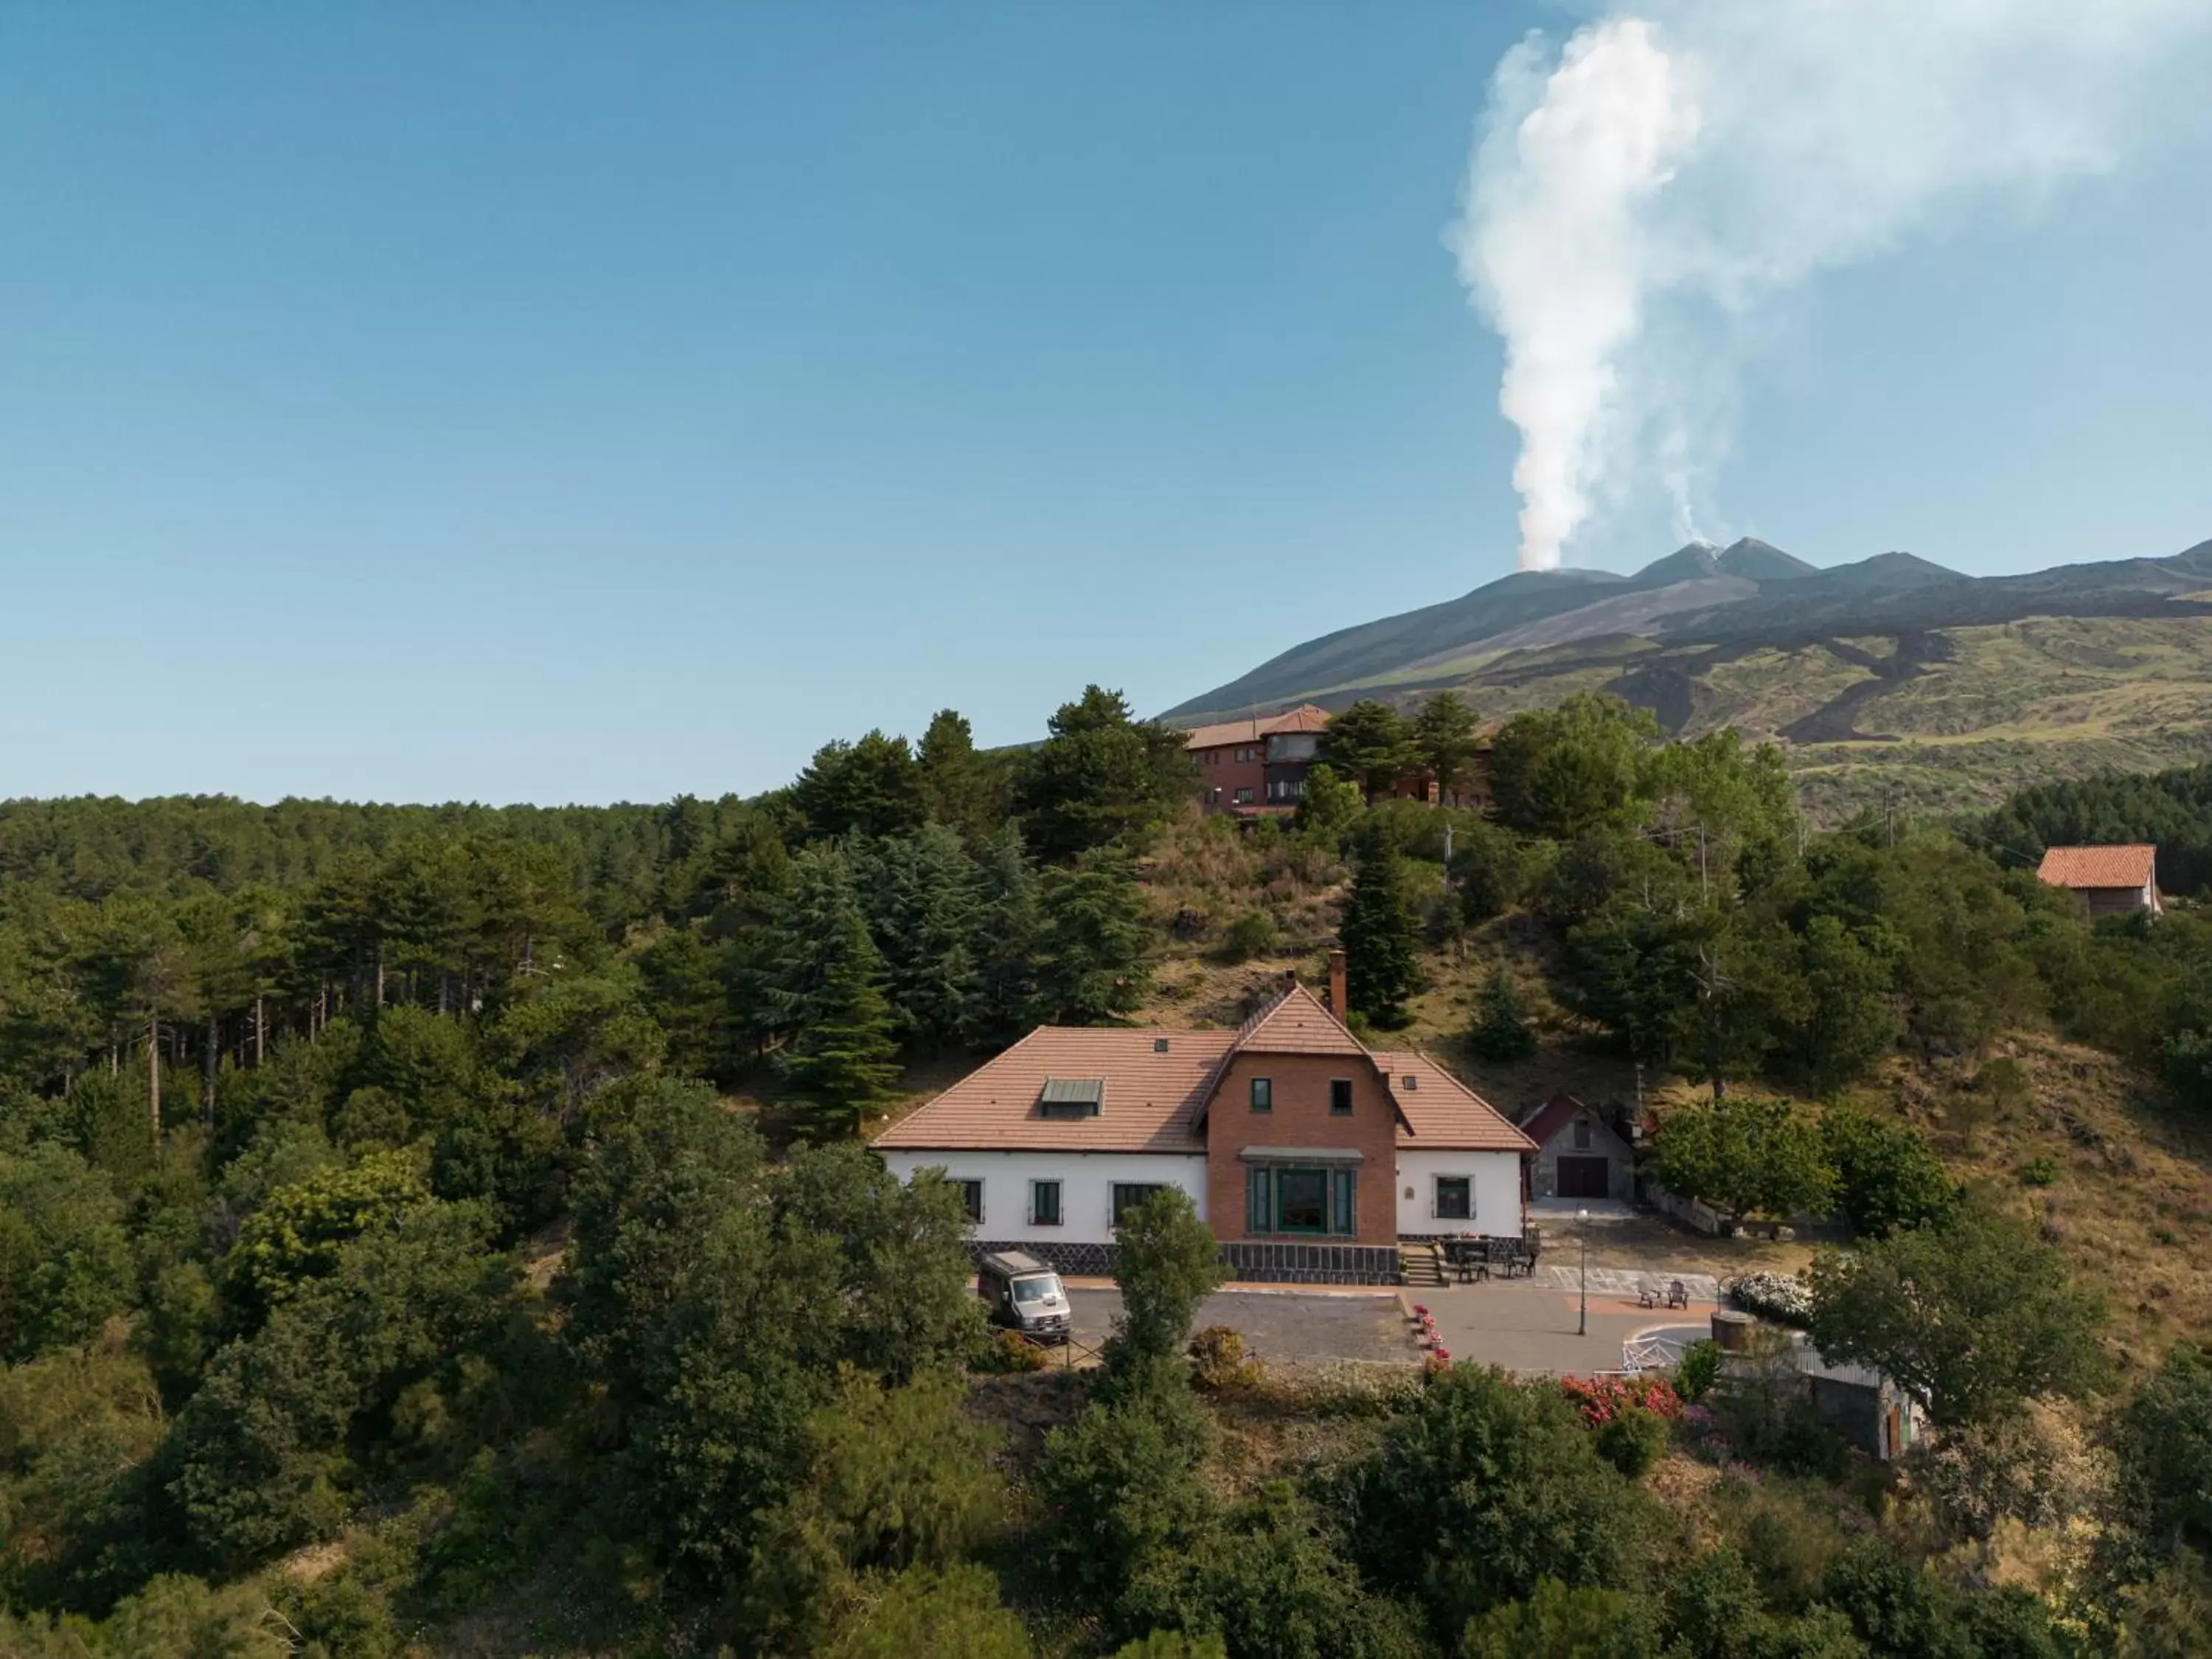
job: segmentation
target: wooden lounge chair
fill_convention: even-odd
[[[1676,1279],[1672,1281],[1668,1292],[1667,1304],[1669,1309],[1679,1308],[1687,1310],[1688,1299],[1686,1286],[1681,1279]]]

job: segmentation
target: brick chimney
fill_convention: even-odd
[[[1346,956],[1342,949],[1333,949],[1328,954],[1328,1005],[1331,1011],[1341,1021],[1348,1018]]]

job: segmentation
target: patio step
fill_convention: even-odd
[[[1441,1289],[1447,1284],[1438,1255],[1433,1244],[1423,1247],[1403,1247],[1401,1251],[1401,1281],[1407,1287]]]

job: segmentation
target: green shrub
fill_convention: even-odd
[[[1676,1371],[1674,1382],[1677,1391],[1686,1401],[1695,1402],[1709,1394],[1720,1374],[1725,1353],[1717,1343],[1709,1339],[1692,1343],[1684,1352]]]
[[[1502,1605],[1468,1621],[1459,1650],[1468,1659],[1583,1659],[1601,1654],[1607,1659],[1646,1659],[1660,1650],[1654,1621],[1631,1595],[1596,1588],[1570,1589],[1554,1578],[1540,1581],[1528,1599]]]
[[[1547,1577],[1574,1586],[1636,1590],[1644,1582],[1657,1517],[1647,1497],[1601,1456],[1580,1412],[1557,1386],[1522,1386],[1500,1371],[1460,1364],[1432,1372],[1413,1402],[1389,1422],[1377,1449],[1351,1477],[1357,1504],[1352,1534],[1372,1583],[1423,1601],[1439,1637],[1456,1635],[1470,1618],[1502,1603],[1529,1597]]]
[[[1222,1638],[1217,1634],[1190,1635],[1181,1632],[1156,1631],[1117,1650],[1112,1659],[1227,1659],[1227,1650]]]
[[[2057,1160],[2047,1155],[2039,1155],[2022,1164],[2017,1175],[2022,1185],[2033,1188],[2047,1187],[2055,1183],[2060,1173]]]
[[[1273,917],[1262,909],[1247,909],[1231,924],[1224,935],[1224,953],[1231,962],[1242,962],[1274,953],[1281,945],[1281,933]]]
[[[1525,1007],[1514,980],[1502,964],[1492,968],[1480,995],[1477,1017],[1468,1037],[1470,1046],[1483,1058],[1506,1064],[1526,1057],[1536,1046]]]
[[[1049,1356],[1041,1348],[1012,1329],[994,1328],[980,1340],[970,1368],[988,1374],[1025,1374],[1044,1370],[1050,1363]]]
[[[1229,1326],[1211,1326],[1195,1334],[1189,1346],[1193,1382],[1203,1391],[1215,1394],[1254,1387],[1261,1376],[1261,1366],[1245,1354],[1242,1335]]]
[[[1653,1412],[1632,1406],[1604,1423],[1597,1431],[1596,1440],[1598,1453],[1630,1480],[1640,1479],[1657,1461],[1669,1443],[1670,1428],[1666,1419]]]

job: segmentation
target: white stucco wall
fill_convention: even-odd
[[[1397,1231],[1402,1236],[1436,1235],[1466,1231],[1497,1237],[1520,1237],[1522,1221],[1520,1153],[1502,1152],[1454,1151],[1417,1152],[1401,1149],[1397,1155]],[[1434,1215],[1434,1181],[1438,1176],[1470,1177],[1473,1215],[1467,1220],[1441,1219]]]
[[[983,1218],[975,1236],[994,1242],[1060,1242],[1072,1243],[1112,1243],[1111,1188],[1115,1182],[1179,1185],[1191,1198],[1201,1218],[1206,1215],[1206,1161],[1204,1154],[883,1150],[886,1167],[902,1182],[922,1167],[942,1167],[950,1178],[983,1182]],[[1038,1226],[1030,1221],[1030,1182],[1042,1178],[1061,1181],[1062,1224]]]

